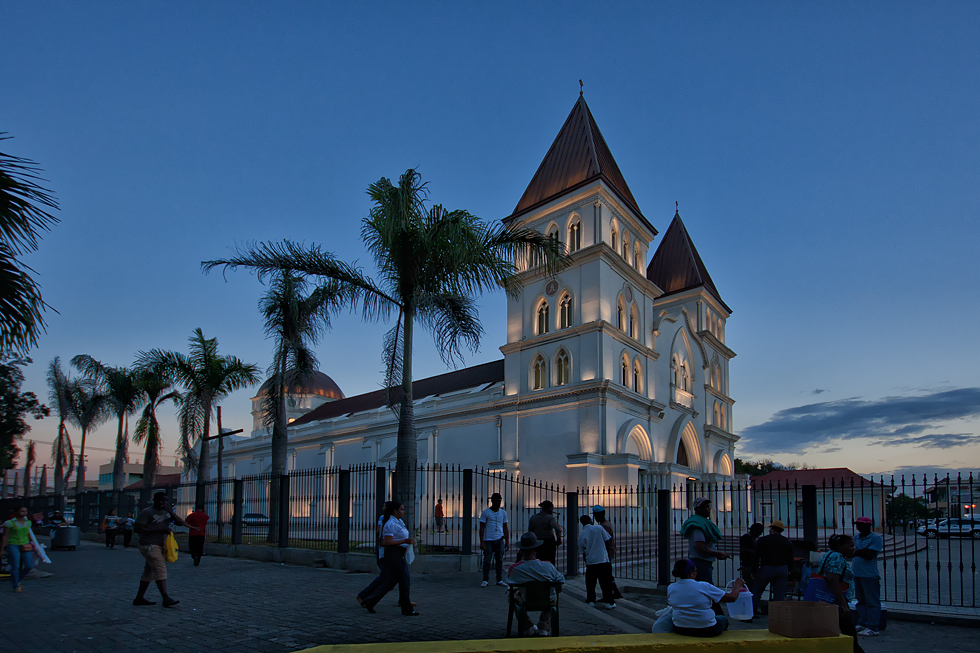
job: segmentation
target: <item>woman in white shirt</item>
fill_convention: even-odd
[[[729,602],[735,601],[744,582],[740,577],[736,579],[732,590],[728,593],[710,583],[697,581],[697,570],[693,561],[686,559],[676,561],[672,574],[677,580],[668,587],[668,603],[672,609],[671,620],[673,624],[673,632],[684,635],[699,637],[715,637],[728,629],[728,619],[723,615],[716,615],[712,608],[712,603]]]
[[[409,596],[410,580],[405,554],[408,548],[415,544],[415,539],[410,537],[408,529],[402,520],[404,516],[404,504],[388,501],[385,505],[380,545],[384,548],[384,563],[379,584],[375,581],[357,596],[358,602],[372,614],[376,612],[374,608],[387,593],[397,585],[399,586],[399,603],[403,615],[410,616],[420,615],[414,608]]]

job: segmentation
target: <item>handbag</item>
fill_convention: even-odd
[[[825,555],[817,573],[811,575],[807,583],[805,592],[803,598],[806,601],[817,601],[832,604],[837,604],[836,596],[828,584],[824,575],[823,571],[827,558],[829,554]],[[842,592],[846,592],[850,585],[842,581],[840,584]]]
[[[22,544],[20,547],[22,552],[28,553],[29,552],[33,552],[34,548],[32,543],[25,543],[27,544]]]
[[[167,563],[173,563],[177,561],[178,555],[178,549],[176,539],[171,531],[165,541],[164,548],[165,559]]]

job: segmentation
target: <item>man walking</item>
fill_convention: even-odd
[[[505,549],[509,549],[509,533],[507,513],[501,508],[502,496],[498,493],[494,493],[490,498],[491,506],[483,510],[480,516],[480,539],[483,552],[483,580],[480,587],[488,587],[491,557],[495,558],[495,566],[497,585],[505,587],[508,585],[503,581],[503,554]]]
[[[739,540],[739,553],[741,577],[746,581],[746,586],[754,589],[754,584],[757,577],[756,571],[757,567],[757,554],[756,549],[758,539],[763,535],[764,529],[763,524],[756,522],[751,525],[747,533],[743,534]]]
[[[188,515],[184,520],[189,530],[189,551],[191,556],[194,561],[194,566],[199,566],[203,553],[206,531],[206,525],[209,519],[204,507],[201,503],[195,506],[195,511]]]
[[[150,583],[155,581],[163,600],[162,607],[172,607],[180,602],[169,596],[166,583],[167,573],[164,551],[164,544],[170,532],[171,522],[184,527],[184,521],[174,513],[164,492],[157,492],[153,498],[153,506],[140,512],[136,519],[135,530],[140,537],[138,549],[146,560],[137,595],[132,604],[138,606],[156,604],[144,598]]]
[[[858,534],[854,537],[855,551],[851,567],[854,575],[855,587],[855,594],[857,601],[857,635],[872,637],[879,635],[881,602],[880,597],[880,577],[877,562],[877,557],[883,549],[883,537],[872,531],[873,523],[871,518],[863,516],[854,521]]]
[[[438,499],[438,500],[434,510],[435,530],[436,533],[441,533],[444,529],[444,521],[445,517],[442,499]]]
[[[533,532],[526,532],[521,536],[519,545],[522,553],[522,560],[512,565],[508,571],[507,584],[521,584],[535,581],[565,583],[565,578],[550,562],[539,559],[538,552],[542,543]],[[534,625],[529,616],[525,615],[524,627],[526,634],[532,635],[549,636],[551,628],[551,610],[545,610],[541,612],[538,624]],[[515,601],[522,606],[527,599],[522,587],[515,592]],[[552,587],[550,594],[550,605],[557,605],[557,591]]]
[[[556,566],[557,546],[561,544],[562,530],[554,514],[554,504],[549,500],[545,500],[539,503],[540,512],[530,517],[528,527],[528,531],[534,534],[540,543],[535,552],[536,559],[546,561]]]
[[[753,590],[753,601],[755,614],[760,614],[760,603],[762,595],[767,586],[771,585],[772,591],[772,600],[777,601],[784,601],[789,570],[794,560],[794,552],[792,542],[782,534],[785,529],[784,523],[778,519],[771,523],[769,535],[759,538],[756,547],[756,556],[758,563],[758,575]]]
[[[616,544],[615,535],[611,523],[606,517],[606,513],[604,507],[600,505],[595,505],[592,510],[595,523],[604,529],[610,537],[605,543],[610,563],[610,580],[613,591],[612,599],[624,598],[619,590],[611,571],[611,562],[615,559],[616,553]]]
[[[713,566],[714,560],[724,560],[730,558],[729,554],[713,548],[716,543],[720,541],[722,536],[717,526],[710,520],[711,506],[711,501],[704,497],[698,497],[694,503],[694,513],[681,526],[681,536],[688,539],[689,545],[688,557],[694,562],[697,572],[697,580],[713,584]]]
[[[582,515],[579,520],[583,528],[579,540],[579,547],[584,555],[586,567],[586,579],[587,601],[590,607],[599,607],[607,609],[616,609],[612,579],[612,568],[606,547],[606,543],[610,538],[609,534],[600,526],[593,524],[591,519],[586,515]],[[602,601],[597,603],[595,589],[597,580],[602,590]]]

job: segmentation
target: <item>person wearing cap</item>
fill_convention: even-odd
[[[550,562],[552,565],[556,565],[557,546],[561,545],[562,530],[554,514],[554,504],[549,500],[545,500],[538,504],[542,511],[530,517],[528,527],[528,531],[534,534],[541,543],[536,552],[536,559]]]
[[[710,519],[711,501],[704,497],[695,498],[694,507],[694,513],[681,526],[681,536],[688,539],[689,545],[688,557],[697,565],[698,579],[702,582],[713,583],[713,566],[714,560],[724,560],[730,558],[729,554],[711,547],[721,540],[722,535],[719,529]]]
[[[481,546],[483,553],[483,580],[480,587],[487,587],[489,583],[489,576],[491,559],[495,557],[495,566],[497,585],[502,586],[508,585],[503,581],[503,552],[509,548],[509,534],[507,512],[501,508],[502,496],[498,493],[493,493],[490,499],[491,504],[489,508],[484,509],[479,518],[479,531]]]
[[[511,585],[522,584],[535,581],[554,583],[565,583],[565,578],[550,562],[539,559],[538,554],[543,543],[534,533],[529,531],[521,536],[519,545],[522,555],[522,560],[509,567],[506,583]],[[528,616],[525,616],[524,630],[532,635],[550,636],[550,609],[541,612],[538,624],[534,625]],[[520,606],[526,599],[524,589],[520,587],[515,593],[515,599]],[[556,588],[551,588],[551,605],[557,605],[557,595]]]
[[[599,607],[612,610],[616,607],[612,584],[612,566],[609,559],[605,544],[610,538],[609,534],[600,526],[594,524],[589,516],[581,515],[580,520],[582,528],[578,543],[580,549],[584,555],[586,567],[586,580],[587,602],[590,607]],[[597,602],[595,590],[597,581],[602,589],[602,600]]]
[[[786,592],[789,570],[794,561],[794,551],[792,543],[782,534],[785,529],[785,524],[779,520],[775,520],[770,525],[769,534],[759,539],[756,546],[757,576],[753,589],[753,605],[755,613],[760,614],[760,600],[767,586],[771,586],[773,601],[784,601]]]
[[[883,538],[878,534],[873,532],[873,520],[866,516],[861,516],[854,522],[858,533],[854,538],[855,550],[851,568],[854,576],[857,605],[857,635],[871,637],[879,635],[881,612],[880,587],[880,577],[877,562],[877,557],[883,549]]]
[[[609,534],[610,538],[605,544],[610,562],[615,559],[616,551],[616,544],[615,535],[611,523],[607,518],[605,508],[599,504],[592,507],[594,522],[601,527]],[[613,599],[624,598],[615,582],[614,575],[610,579],[612,585],[613,593]]]

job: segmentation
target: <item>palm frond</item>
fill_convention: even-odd
[[[31,160],[0,152],[0,237],[15,255],[37,250],[40,230],[49,230],[52,225],[60,220],[45,209],[58,209],[58,205],[52,193],[38,183],[46,181],[38,175],[42,170]],[[4,132],[0,132],[0,142],[11,138]]]
[[[384,338],[382,351],[385,365],[385,378],[384,382],[386,405],[391,409],[397,402],[394,388],[401,388],[403,369],[404,335],[403,322],[404,314],[400,312],[393,328],[387,332]]]
[[[46,309],[54,310],[42,300],[40,287],[31,275],[34,271],[29,267],[16,259],[12,250],[4,243],[0,242],[0,355],[4,355],[20,353],[25,354],[33,347],[37,346],[37,339],[45,330],[46,325],[42,313]]]
[[[424,295],[417,304],[417,319],[420,324],[431,331],[441,358],[448,365],[453,365],[462,360],[461,344],[465,344],[473,352],[478,350],[481,337],[484,331],[479,320],[475,301],[468,297],[450,293]]]

